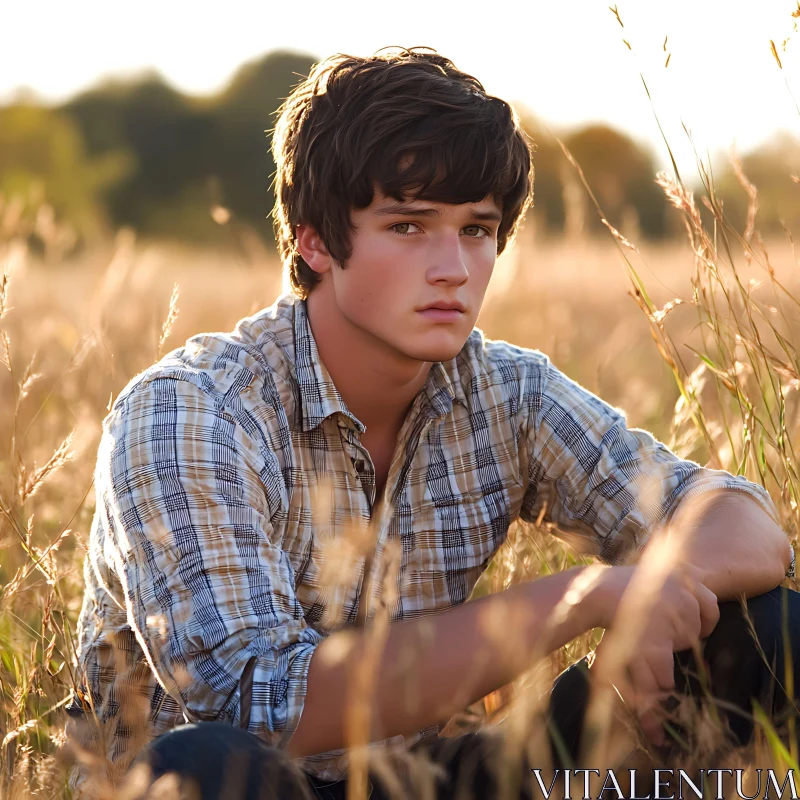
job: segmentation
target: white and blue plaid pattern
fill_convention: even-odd
[[[144,721],[147,739],[189,720],[217,719],[244,726],[272,744],[285,745],[298,724],[303,707],[309,663],[318,644],[335,628],[354,624],[362,601],[365,561],[377,570],[387,542],[397,540],[401,554],[398,597],[391,616],[398,620],[435,613],[464,602],[516,518],[533,521],[542,514],[570,539],[611,564],[631,558],[686,495],[724,488],[744,491],[775,517],[767,492],[746,480],[681,460],[645,431],[627,428],[623,415],[563,375],[542,353],[487,339],[476,329],[456,359],[433,367],[398,436],[399,450],[387,480],[383,519],[371,559],[360,559],[335,588],[321,577],[330,544],[350,525],[366,525],[372,512],[375,477],[356,467],[366,458],[358,440],[365,427],[347,410],[318,356],[303,301],[286,294],[268,309],[241,321],[231,334],[199,334],[130,382],[105,420],[96,471],[97,506],[85,569],[86,592],[80,622],[78,667],[86,690],[73,703],[72,714],[91,706],[102,725],[106,754],[122,769],[130,761],[136,716]],[[307,758],[303,765],[323,778],[340,778],[346,764],[341,752]],[[320,487],[329,493],[329,502],[319,505]]]

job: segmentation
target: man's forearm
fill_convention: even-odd
[[[668,535],[675,538],[681,548],[682,558],[702,569],[705,574],[703,582],[722,601],[737,599],[742,595],[752,597],[771,590],[781,583],[789,566],[791,553],[788,539],[784,531],[748,496],[733,490],[725,490],[683,502],[676,512]]]
[[[619,578],[607,574],[608,567],[594,567],[591,574],[580,568],[542,578],[425,618],[392,624],[378,662],[374,698],[366,700],[372,707],[372,740],[411,732],[448,719],[453,713],[513,680],[519,674],[532,666],[532,657],[552,652],[587,630],[604,623],[623,590],[616,585],[627,579],[618,567]],[[352,678],[365,656],[369,631],[342,631],[331,635],[320,645],[311,660],[304,711],[287,751],[294,757],[346,747],[346,715],[363,687],[353,686]],[[580,589],[594,575],[593,588]]]

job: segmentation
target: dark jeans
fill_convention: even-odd
[[[720,621],[702,649],[706,670],[698,670],[692,651],[675,654],[676,689],[686,697],[702,697],[704,682],[701,671],[709,677],[705,682],[730,732],[731,746],[747,744],[753,736],[752,701],[756,700],[777,725],[795,711],[794,699],[786,696],[785,656],[792,655],[793,686],[800,686],[800,593],[781,588],[747,601],[747,621],[741,603],[720,603]],[[150,767],[153,781],[169,773],[188,779],[194,787],[179,796],[201,800],[265,800],[269,798],[321,798],[328,800],[346,797],[346,781],[330,784],[307,775],[281,753],[245,731],[220,723],[211,722],[181,726],[153,741],[138,758]],[[479,732],[448,739],[441,738],[420,742],[412,752],[422,755],[441,768],[435,783],[435,798],[473,797],[489,798],[501,795],[492,763],[502,738]],[[590,694],[591,674],[584,659],[563,672],[553,684],[548,712],[549,741],[555,767],[583,767],[577,762],[585,711]],[[378,773],[370,773],[370,797],[374,799],[416,796],[413,790],[392,791]],[[529,763],[522,760],[515,796],[530,797]],[[675,740],[691,748],[691,732],[675,727]]]

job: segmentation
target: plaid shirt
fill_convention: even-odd
[[[137,377],[122,392],[105,422],[96,469],[97,506],[85,569],[86,592],[79,627],[79,671],[85,683],[81,705],[94,707],[109,758],[122,768],[131,757],[136,715],[145,722],[145,741],[187,720],[222,720],[245,728],[276,746],[286,745],[303,711],[308,666],[317,646],[333,629],[356,622],[360,601],[373,611],[375,598],[361,598],[365,564],[378,571],[388,541],[399,543],[398,595],[390,616],[398,621],[439,612],[464,602],[516,518],[534,522],[542,513],[567,536],[609,564],[630,559],[687,495],[723,488],[744,491],[775,517],[767,492],[745,480],[680,459],[645,431],[627,428],[624,416],[558,371],[542,353],[487,339],[476,328],[455,360],[434,364],[404,423],[385,489],[387,500],[371,558],[359,558],[334,587],[323,573],[332,543],[343,539],[349,526],[368,523],[373,510],[375,485],[370,458],[359,442],[365,427],[347,409],[318,355],[303,301],[286,294],[271,307],[241,321],[231,334],[200,334]],[[340,751],[303,760],[303,766],[323,778],[338,779],[347,765]]]

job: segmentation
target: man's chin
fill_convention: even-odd
[[[448,361],[456,357],[463,347],[467,338],[463,340],[447,342],[427,343],[421,343],[417,346],[404,348],[407,355],[419,361],[432,362],[443,362]]]

